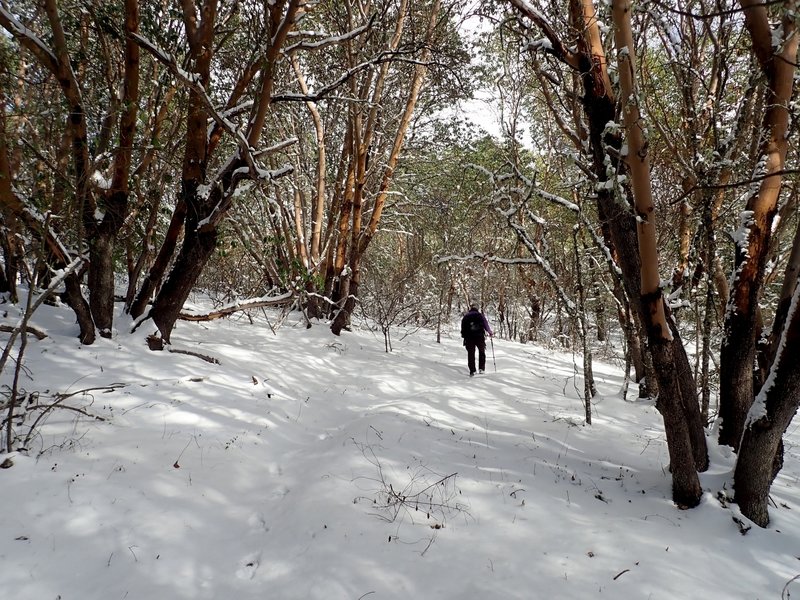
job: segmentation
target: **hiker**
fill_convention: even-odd
[[[462,319],[461,326],[461,335],[464,340],[464,345],[467,349],[468,365],[470,377],[474,376],[476,371],[475,358],[475,350],[478,349],[478,369],[480,373],[484,373],[486,360],[486,345],[485,334],[488,333],[490,337],[493,337],[493,332],[485,316],[480,311],[477,304],[472,303],[469,310]]]

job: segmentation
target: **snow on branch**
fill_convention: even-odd
[[[579,57],[574,51],[566,47],[549,21],[545,18],[543,14],[534,7],[526,0],[508,0],[520,13],[534,23],[542,32],[546,38],[546,41],[540,40],[528,46],[532,49],[536,49],[546,51],[575,69],[579,69]]]
[[[149,52],[171,72],[195,92],[214,121],[237,142],[238,150],[238,155],[247,165],[246,170],[237,169],[234,174],[235,179],[268,180],[274,180],[291,172],[291,167],[285,166],[275,170],[265,170],[257,164],[256,158],[282,149],[296,142],[298,138],[292,138],[283,141],[269,148],[257,149],[251,147],[245,133],[227,118],[232,112],[243,110],[244,104],[225,111],[219,111],[201,83],[197,74],[188,72],[181,68],[174,57],[140,34],[131,33],[137,43]],[[208,187],[209,190],[220,183],[222,174],[227,172],[235,162],[235,156],[228,160]],[[229,197],[235,190],[236,186],[231,184]],[[228,200],[227,196],[221,203],[222,205]],[[209,216],[209,222],[214,221]]]
[[[281,94],[273,96],[271,102],[316,102],[326,97],[334,90],[340,87],[357,74],[376,65],[399,60],[402,59],[411,63],[411,59],[403,58],[410,51],[391,51],[387,50],[380,53],[371,59],[363,62],[347,70],[337,79],[313,93],[305,94],[289,93],[291,94]]]
[[[545,223],[524,205],[533,194],[543,199],[557,203],[580,215],[580,208],[575,204],[557,196],[543,191],[536,186],[535,182],[525,176],[514,166],[513,173],[495,174],[479,165],[469,165],[487,176],[494,189],[492,200],[494,209],[503,216],[521,244],[529,251],[530,258],[519,262],[538,265],[553,285],[560,300],[570,316],[576,316],[578,311],[575,303],[565,291],[549,261],[540,253],[537,245],[523,224],[514,218],[522,209],[529,218]],[[501,190],[500,186],[507,182],[520,180],[525,187],[516,186],[509,190]],[[521,259],[498,259],[486,256],[482,259],[506,264],[510,261],[518,261]]]
[[[287,54],[302,50],[318,50],[329,46],[336,45],[359,36],[372,28],[377,15],[373,14],[367,23],[350,31],[340,35],[331,36],[321,32],[296,32],[290,33],[290,37],[298,37],[311,38],[309,37],[323,38],[316,41],[311,42],[305,39],[284,49],[284,53]]]
[[[579,213],[580,209],[578,205],[562,197],[544,191],[538,188],[534,188],[533,193],[540,198],[562,206],[573,212]]]
[[[271,146],[258,150],[254,153],[256,157],[260,157],[265,155],[274,153],[282,150],[298,142],[299,141],[297,137],[291,137],[277,143]]]
[[[51,220],[55,217],[50,213],[43,214],[25,200],[23,196],[15,186],[11,185],[9,192],[4,200],[5,208],[14,214],[24,225],[27,229],[41,240],[52,255],[55,263],[59,266],[65,266],[73,260],[71,251],[66,247],[56,231],[51,225]]]
[[[227,121],[232,117],[235,117],[247,111],[251,110],[254,105],[254,100],[248,100],[229,108],[220,113],[221,117]],[[209,139],[216,125],[216,121],[209,123],[207,137]]]
[[[50,225],[51,214],[43,215],[34,207],[21,200],[21,198],[14,189],[15,199],[19,200],[23,207],[20,217],[23,222],[32,230],[36,233],[40,233],[52,253],[65,264],[72,260],[72,254],[62,241],[56,232]]]
[[[4,2],[0,7],[0,24],[22,44],[35,55],[51,72],[56,73],[58,66],[58,60],[55,54],[42,40],[38,35],[19,21],[8,9]]]
[[[40,294],[38,298],[25,312],[20,320],[14,327],[4,349],[0,358],[0,373],[2,373],[9,357],[17,337],[29,329],[29,322],[33,315],[45,300],[47,300],[64,281],[67,277],[81,267],[87,260],[83,257],[77,257],[68,265],[62,269],[56,270],[47,288]],[[29,289],[29,294],[33,294],[33,290]]]
[[[476,260],[505,265],[535,265],[541,268],[553,285],[567,313],[572,317],[577,316],[577,308],[574,302],[567,294],[560,283],[555,272],[548,262],[536,249],[534,244],[528,239],[527,243],[520,239],[532,255],[528,257],[502,257],[478,252],[463,256],[454,255],[433,257],[435,264],[439,265],[451,262],[467,262]]]
[[[746,429],[753,427],[759,420],[770,418],[768,399],[777,381],[779,370],[787,368],[783,364],[786,359],[786,353],[790,351],[791,339],[791,328],[797,329],[796,320],[800,319],[800,285],[797,285],[791,298],[790,306],[787,313],[784,326],[780,334],[777,350],[766,379],[758,393],[748,413],[745,425]]]
[[[537,196],[542,199],[562,206],[575,213],[580,213],[580,207],[576,204],[560,196],[547,192],[535,185],[535,181],[526,176],[515,166],[512,167],[513,173],[497,175],[478,165],[470,164],[468,166],[479,171],[491,179],[492,184],[496,187],[507,180],[516,179],[520,180],[527,188],[515,187],[511,191],[527,198],[533,195]]]
[[[200,81],[199,75],[185,70],[180,66],[174,56],[159,47],[143,35],[135,32],[131,34],[137,43],[151,54],[160,62],[167,67],[170,72],[196,92],[205,107],[218,125],[235,138],[237,137],[236,128],[215,106]]]
[[[133,37],[139,45],[149,52],[172,73],[195,92],[214,121],[236,141],[243,160],[247,162],[253,174],[257,171],[253,155],[255,150],[251,148],[243,132],[228,119],[225,114],[219,111],[201,83],[198,74],[189,72],[180,67],[176,59],[172,55],[160,48],[147,38],[138,33],[131,33]]]
[[[279,306],[285,305],[293,301],[294,297],[294,292],[287,292],[278,296],[267,296],[229,303],[218,309],[206,313],[182,312],[179,315],[179,319],[189,321],[209,321],[225,317],[237,312],[257,308]]]
[[[518,240],[524,245],[531,255],[535,262],[541,268],[553,285],[557,293],[569,315],[573,318],[577,313],[577,308],[574,302],[568,295],[559,281],[556,273],[548,261],[539,253],[535,242],[531,239],[527,230],[520,223],[513,221],[511,217],[507,217],[507,222],[516,235]]]
[[[614,258],[610,249],[602,238],[597,232],[596,229],[589,221],[582,211],[580,211],[578,216],[586,231],[588,231],[596,247],[600,250],[603,255],[611,273],[617,277],[622,277],[622,270]]]
[[[437,266],[453,262],[458,262],[483,261],[506,265],[525,265],[538,264],[536,259],[531,257],[512,257],[512,258],[496,256],[492,254],[479,252],[466,255],[452,255],[434,256],[434,262]]]

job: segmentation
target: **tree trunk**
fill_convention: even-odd
[[[605,239],[618,258],[625,289],[646,329],[659,388],[659,403],[664,417],[672,460],[675,500],[682,505],[693,506],[699,501],[700,487],[695,467],[702,468],[707,464],[707,453],[696,393],[691,393],[694,383],[684,348],[671,336],[659,283],[657,256],[652,218],[653,211],[646,151],[639,128],[637,106],[624,109],[630,146],[627,157],[633,180],[638,214],[642,224],[638,224],[634,215],[618,202],[609,186],[597,186],[598,211]],[[508,0],[540,27],[550,42],[549,51],[581,74],[584,93],[583,97],[594,171],[600,183],[608,181],[607,159],[617,168],[613,170],[622,173],[617,159],[605,150],[610,147],[620,151],[622,146],[619,136],[608,129],[607,124],[616,120],[617,107],[606,67],[606,58],[592,0],[570,0],[570,21],[576,31],[581,32],[575,49],[565,46],[543,17],[522,0]],[[628,78],[628,91],[622,94],[627,102],[633,89],[633,69],[629,61],[633,55],[628,6],[616,3],[618,24],[617,33],[623,25],[628,40],[618,46],[629,49],[620,52],[620,73]],[[671,377],[676,359],[682,373]]]
[[[180,252],[175,262],[172,273],[160,290],[152,309],[153,320],[161,333],[164,341],[169,344],[171,332],[187,297],[206,263],[216,247],[217,231],[211,230],[206,232],[195,232],[186,236]]]
[[[396,167],[404,144],[404,139],[412,118],[432,53],[431,49],[441,6],[440,0],[435,0],[431,9],[425,36],[425,45],[421,56],[415,67],[404,111],[400,119],[391,150],[382,174],[381,182],[370,207],[371,213],[368,224],[361,229],[361,204],[355,204],[353,208],[352,240],[350,249],[351,255],[350,263],[359,264],[371,241],[376,233],[394,176]],[[355,306],[355,292],[358,288],[358,275],[354,272],[348,296],[330,329],[335,333],[342,330],[342,322],[349,322],[350,314]],[[357,187],[356,202],[363,198],[364,177],[359,177],[359,168],[364,169],[366,165],[366,154],[369,149],[369,144],[361,144],[358,149],[355,178]],[[406,13],[403,9],[391,44],[393,47],[399,45]],[[372,112],[368,121],[365,133],[367,141],[372,138],[377,113]],[[385,77],[385,71],[377,81],[374,101],[375,107],[382,94]]]
[[[90,298],[90,306],[95,325],[102,337],[110,338],[112,334],[115,288],[114,253],[118,234],[128,213],[129,183],[132,153],[137,126],[137,112],[139,101],[139,48],[132,36],[138,32],[139,15],[138,0],[125,0],[125,68],[123,86],[122,111],[119,124],[119,143],[115,151],[111,186],[104,198],[105,204],[102,220],[98,223],[95,218],[85,224],[89,238],[90,260],[88,279]]]
[[[22,223],[30,232],[41,240],[47,263],[57,269],[66,267],[70,259],[58,236],[52,229],[48,220],[42,221],[37,212],[28,207],[16,194],[12,186],[13,179],[8,152],[4,113],[0,110],[0,163],[0,201],[5,218]],[[79,339],[83,344],[90,345],[96,340],[96,332],[89,306],[82,294],[79,276],[74,272],[65,277],[65,286],[64,301],[74,310],[79,327]]]
[[[159,288],[168,267],[173,257],[183,230],[183,223],[186,216],[186,202],[179,198],[172,216],[164,239],[158,254],[147,274],[130,308],[130,314],[135,319],[139,318],[144,312],[153,295]]]
[[[75,313],[79,327],[79,339],[82,344],[89,345],[93,344],[96,339],[96,331],[88,302],[84,298],[81,290],[80,279],[76,274],[72,273],[65,280],[65,291],[63,296],[66,303],[72,308]]]
[[[691,369],[682,346],[667,320],[667,310],[660,286],[655,217],[651,186],[649,159],[642,120],[636,100],[635,55],[630,18],[630,0],[612,0],[612,12],[615,29],[615,40],[619,61],[618,65],[622,106],[628,150],[624,158],[629,166],[636,211],[638,216],[637,227],[639,255],[641,262],[641,284],[642,312],[659,384],[658,409],[663,416],[670,455],[670,465],[673,478],[673,500],[680,506],[693,507],[699,503],[702,492],[696,468],[697,461],[707,467],[707,452],[701,426],[699,434],[691,435],[697,425],[690,420],[695,412],[699,418],[696,393],[691,393],[694,386]]]
[[[89,304],[95,325],[101,337],[108,338],[112,336],[114,301],[114,288],[115,278],[113,253],[115,246],[116,237],[115,232],[108,230],[93,233],[90,245],[90,258],[88,274]]]
[[[590,426],[592,422],[591,400],[597,393],[593,374],[591,346],[589,342],[589,327],[586,312],[585,291],[583,281],[583,271],[581,266],[582,258],[579,252],[580,245],[578,241],[579,229],[576,225],[573,229],[573,242],[574,264],[576,279],[577,305],[577,318],[583,358],[584,396],[585,421]]]
[[[359,280],[358,271],[355,271],[343,278],[340,293],[342,307],[336,313],[333,321],[331,325],[331,330],[334,335],[340,335],[342,330],[348,329],[350,325],[350,320],[352,313],[355,308],[358,295]]]
[[[264,129],[272,97],[276,63],[289,33],[294,27],[301,4],[301,0],[278,0],[265,6],[269,43],[261,60],[261,80],[244,137],[247,144],[239,143],[239,149],[210,184],[207,196],[199,193],[199,187],[205,180],[210,147],[206,128],[209,114],[202,95],[210,81],[217,4],[215,0],[204,0],[200,21],[192,3],[184,3],[184,20],[191,52],[203,90],[191,87],[189,106],[187,113],[187,137],[184,155],[181,197],[186,202],[186,218],[183,244],[169,276],[159,291],[150,313],[165,342],[169,342],[171,333],[182,306],[216,246],[219,225],[231,207],[238,184],[244,179],[254,177],[251,149],[258,148]],[[247,167],[247,175],[240,173]]]
[[[145,266],[152,258],[152,249],[161,199],[160,194],[152,190],[149,194],[150,198],[149,215],[144,230],[144,235],[138,240],[141,246],[137,248],[129,242],[126,252],[128,260],[128,284],[125,299],[126,312],[130,313],[136,298],[138,283]]]
[[[763,374],[760,380],[765,381],[767,377],[769,366],[774,362],[777,352],[781,334],[790,315],[791,302],[798,284],[798,279],[800,275],[800,225],[799,223],[793,241],[792,250],[788,259],[784,275],[784,279],[774,318],[773,326],[764,348],[759,357],[759,364],[763,370]]]
[[[18,303],[17,292],[17,284],[18,266],[21,259],[21,244],[17,237],[19,227],[17,218],[12,209],[12,169],[7,146],[8,135],[5,110],[0,110],[0,217],[1,215],[0,225],[3,229],[1,235],[4,260],[0,283],[0,292],[9,294],[9,300],[14,304]],[[6,96],[2,87],[5,77],[0,77],[0,102],[6,103]]]
[[[701,472],[707,471],[709,464],[709,459],[705,431],[705,421],[701,415],[697,385],[693,371],[683,344],[677,324],[670,314],[669,309],[665,306],[667,321],[671,330],[672,339],[671,346],[671,363],[657,363],[656,369],[668,370],[671,376],[677,380],[680,393],[680,400],[683,414],[691,444],[695,468]]]
[[[781,461],[780,450],[782,437],[800,406],[800,306],[800,287],[796,287],[789,313],[790,317],[782,336],[769,376],[748,414],[734,475],[735,500],[739,505],[743,514],[763,528],[769,524],[768,505],[769,491]]]
[[[768,256],[773,222],[777,209],[788,145],[789,103],[793,94],[795,65],[798,59],[798,37],[793,13],[786,11],[782,23],[780,44],[775,44],[766,6],[757,0],[740,0],[745,16],[745,25],[753,42],[753,51],[767,79],[767,98],[762,127],[763,136],[756,176],[763,176],[757,192],[751,195],[741,216],[741,234],[737,238],[733,283],[726,313],[720,367],[720,425],[719,442],[738,450],[747,417],[755,392],[754,372],[756,360],[756,341],[760,336],[758,305],[763,286],[764,271]]]
[[[169,343],[172,329],[184,304],[190,293],[193,286],[216,247],[217,228],[198,229],[198,224],[203,215],[194,210],[187,212],[185,232],[183,242],[169,276],[160,289],[151,309],[151,315],[165,342]],[[182,198],[197,197],[198,181],[188,180],[182,183]],[[186,202],[187,207],[198,202]],[[219,191],[212,195],[218,197]]]

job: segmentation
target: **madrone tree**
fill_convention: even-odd
[[[565,33],[574,44],[568,44],[541,12],[522,0],[507,0],[545,35],[546,43],[532,44],[532,49],[549,53],[575,71],[582,83],[582,132],[576,132],[577,139],[587,139],[593,177],[596,182],[596,199],[607,245],[612,249],[621,269],[626,293],[648,331],[647,335],[660,388],[657,407],[662,414],[667,432],[673,478],[673,498],[681,507],[699,504],[701,493],[697,471],[708,467],[708,457],[693,375],[679,334],[664,302],[659,285],[657,257],[651,211],[646,203],[637,205],[637,215],[630,208],[626,198],[615,196],[615,190],[632,193],[625,180],[631,166],[643,171],[647,168],[636,155],[631,162],[632,141],[628,139],[626,152],[619,128],[611,126],[622,112],[619,97],[625,92],[613,86],[609,73],[609,65],[593,0],[570,0],[568,7],[569,27]],[[617,71],[631,70],[630,56],[634,50],[618,51]],[[638,115],[629,112],[625,118],[638,121]],[[626,130],[628,134],[639,125],[631,124]],[[647,191],[638,190],[642,199]]]
[[[729,50],[728,39],[743,33],[751,40],[753,61],[761,68],[761,77],[749,80],[737,71],[736,90],[749,90],[745,104],[750,110],[725,110],[733,73],[697,65],[711,73],[706,101],[697,105],[687,73],[676,74],[683,95],[685,143],[663,123],[647,129],[660,135],[659,142],[672,148],[683,178],[683,199],[697,189],[702,208],[700,258],[708,270],[719,271],[714,231],[719,227],[724,191],[738,186],[730,182],[734,171],[755,148],[753,175],[742,187],[749,188],[734,241],[736,248],[720,361],[720,441],[739,449],[734,477],[735,497],[743,513],[761,526],[768,524],[768,491],[781,463],[781,437],[800,405],[800,369],[793,349],[798,342],[797,287],[799,248],[786,253],[788,260],[771,328],[763,327],[771,311],[765,300],[767,266],[780,260],[774,237],[787,232],[776,225],[791,139],[790,125],[798,51],[796,2],[765,3],[745,0],[699,7],[699,12],[681,11],[681,18],[702,20],[706,26],[718,18],[723,35],[709,38],[716,52],[696,52],[695,58],[716,61],[721,49]],[[544,32],[547,42],[531,44],[576,69],[586,83],[582,99],[590,148],[604,153],[603,164],[611,174],[630,177],[630,190],[635,201],[639,242],[636,254],[642,275],[639,291],[626,274],[626,290],[638,303],[641,318],[648,326],[648,341],[659,378],[658,406],[665,418],[676,502],[692,506],[700,491],[686,455],[691,447],[697,468],[702,468],[698,430],[693,421],[697,399],[688,362],[678,342],[676,322],[665,311],[655,258],[652,199],[667,182],[662,172],[656,180],[647,162],[652,149],[644,136],[643,108],[657,106],[638,90],[635,44],[631,23],[632,5],[625,0],[613,0],[612,12],[618,59],[612,63],[619,79],[619,89],[602,75],[609,69],[599,29],[593,31],[596,13],[593,2],[571,0],[568,13],[576,46],[565,46],[548,21],[528,3],[511,1]],[[640,57],[646,63],[659,54],[670,55],[681,48],[679,36],[692,34],[695,28],[667,26],[652,9],[638,15],[641,31],[648,31],[648,18],[662,34],[663,46],[653,42]],[[624,273],[631,274],[630,247],[619,243],[629,239],[629,230],[614,218],[609,239]],[[690,230],[682,225],[678,265],[685,276],[689,256],[685,240]],[[624,145],[614,141],[618,117],[625,123]],[[709,290],[704,304],[707,312],[716,308]],[[724,295],[726,288],[714,273],[716,293]],[[762,119],[760,128],[747,121],[752,113]],[[707,346],[710,334],[708,313],[703,333]],[[730,125],[725,136],[719,125],[727,120]],[[598,207],[603,215],[603,199],[598,189]],[[597,179],[604,182],[602,169],[596,168]],[[688,426],[689,441],[679,431]],[[603,144],[593,142],[597,131]],[[679,406],[681,411],[664,411]]]
[[[117,235],[128,213],[129,185],[139,102],[139,49],[133,39],[139,27],[138,0],[126,0],[122,6],[108,6],[92,2],[80,13],[63,14],[56,0],[45,0],[42,12],[34,6],[25,4],[15,5],[16,14],[5,1],[0,6],[0,24],[36,62],[38,67],[57,82],[66,113],[63,134],[68,143],[70,162],[69,170],[58,175],[70,182],[74,198],[72,206],[80,217],[77,253],[81,254],[84,243],[88,248],[88,306],[83,297],[78,276],[74,273],[65,280],[67,301],[75,311],[78,318],[81,342],[89,344],[94,341],[97,329],[103,337],[111,337],[114,302],[114,254]],[[54,231],[43,232],[41,225],[31,222],[31,216],[38,212],[18,189],[5,189],[3,204],[7,216],[27,225],[36,236],[53,239]],[[121,82],[111,76],[108,96],[97,92],[98,74],[96,68],[104,59],[112,70],[119,61],[123,64]],[[54,252],[56,246],[50,242],[50,265],[57,268],[64,265],[66,248]],[[96,137],[91,141],[88,115],[103,116],[103,126]],[[9,183],[15,179],[10,161],[4,160],[2,177]],[[89,106],[92,101],[100,103],[108,99],[112,110],[104,116],[100,106]],[[103,27],[102,23],[116,19],[122,22],[119,31]],[[115,35],[121,35],[125,42],[121,46],[109,40]],[[101,175],[106,157],[110,159],[107,178]],[[90,56],[98,56],[101,61],[91,64]],[[8,142],[1,151],[7,156]]]
[[[781,191],[788,147],[791,101],[796,99],[795,75],[798,62],[798,1],[790,0],[767,8],[762,1],[740,0],[745,16],[745,26],[751,37],[753,51],[765,77],[766,97],[760,142],[760,155],[752,178],[759,183],[749,196],[741,218],[742,227],[738,235],[734,275],[726,318],[721,360],[721,388],[720,392],[721,420],[720,441],[731,445],[739,451],[734,479],[735,497],[745,515],[762,527],[769,523],[768,495],[771,484],[782,463],[782,436],[800,406],[800,291],[797,262],[789,262],[772,329],[760,351],[760,362],[766,365],[766,379],[760,382],[756,368],[757,337],[761,334],[758,305],[762,293],[764,267],[768,259],[771,233]],[[800,235],[795,235],[795,244],[800,243]]]

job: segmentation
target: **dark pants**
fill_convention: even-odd
[[[477,340],[471,339],[466,339],[465,342],[468,358],[468,366],[470,373],[474,373],[476,371],[475,364],[475,350],[478,349],[478,367],[481,371],[485,371],[486,359],[485,348],[486,350],[485,337]]]

